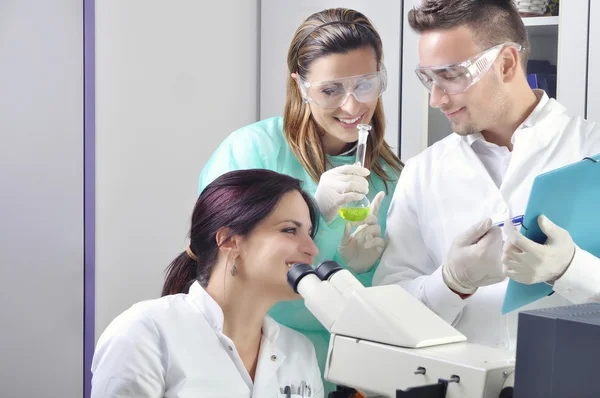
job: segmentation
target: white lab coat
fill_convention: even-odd
[[[196,281],[190,289],[189,294],[178,294],[136,304],[116,318],[108,327],[98,341],[92,365],[92,398],[109,397],[143,397],[190,398],[215,397],[232,398],[243,397],[266,398],[283,397],[282,391],[288,384],[291,388],[292,396],[296,398],[301,382],[305,382],[311,389],[311,397],[322,398],[324,393],[319,369],[313,346],[302,334],[278,324],[270,317],[265,317],[261,344],[255,378],[253,383],[240,358],[232,341],[222,333],[223,313],[219,306]]]
[[[495,184],[484,166],[469,144],[473,139],[453,134],[431,146],[417,156],[407,161],[391,203],[387,220],[387,246],[373,279],[374,285],[398,283],[464,334],[471,341],[515,352],[518,311],[502,316],[501,309],[508,281],[481,288],[472,296],[464,300],[449,290],[442,279],[441,266],[455,237],[486,216],[492,217],[492,221],[503,221],[508,212],[512,216],[524,214],[534,178],[542,173],[580,160],[584,157],[600,153],[600,126],[596,123],[569,116],[563,106],[544,93],[534,111],[513,135],[513,153],[500,187]],[[576,254],[567,272],[554,285],[555,294],[524,307],[520,311],[600,299],[600,259],[576,247]]]

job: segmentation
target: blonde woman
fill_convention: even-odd
[[[321,214],[315,242],[320,251],[316,261],[334,260],[350,269],[364,285],[369,286],[384,245],[382,237],[385,232],[387,210],[403,165],[384,140],[385,121],[381,96],[386,89],[387,77],[383,62],[382,44],[380,36],[370,21],[361,12],[339,8],[322,11],[309,16],[296,31],[289,49],[287,61],[289,71],[285,109],[283,117],[270,118],[239,129],[230,135],[219,147],[202,170],[199,180],[199,194],[213,180],[223,173],[238,169],[263,168],[290,175],[303,181],[305,190],[313,196]],[[301,300],[277,303],[269,313],[278,321],[305,334],[315,346],[321,369],[324,369],[329,337],[326,331],[305,307]],[[348,202],[362,199],[366,195],[371,202],[371,214],[365,222],[367,226],[351,234],[351,226],[337,215],[341,206]],[[358,134],[357,124],[368,124],[372,126],[368,140],[365,167],[353,165]],[[326,382],[327,391],[334,387]]]

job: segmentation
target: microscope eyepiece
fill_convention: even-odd
[[[334,273],[342,270],[343,269],[337,262],[333,261],[324,261],[315,270],[318,277],[323,281],[328,280]]]
[[[315,270],[310,265],[302,263],[296,263],[288,270],[287,275],[287,279],[288,283],[295,293],[299,293],[297,289],[299,283],[304,276],[311,274],[316,274]]]

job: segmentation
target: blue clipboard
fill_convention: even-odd
[[[600,258],[600,154],[593,157],[587,157],[580,161],[539,175],[534,181],[522,223],[521,232],[524,236],[542,245],[548,237],[540,230],[537,220],[538,216],[543,214],[556,224],[569,232],[574,241],[580,248]],[[502,309],[502,314],[508,313],[545,297],[553,292],[552,286],[545,283],[540,283],[529,285],[510,280],[507,287]]]

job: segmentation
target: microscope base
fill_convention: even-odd
[[[514,371],[514,359],[507,351],[465,342],[452,343],[417,349],[396,347],[348,337],[332,334],[325,372],[325,378],[335,383],[355,388],[368,396],[400,397],[465,398],[498,398],[507,378]],[[415,387],[431,385],[431,388],[421,388],[421,395],[415,394],[420,390]],[[429,390],[431,395],[424,395]],[[414,388],[411,394],[410,387]]]

